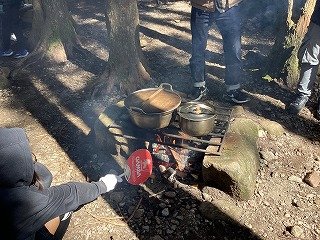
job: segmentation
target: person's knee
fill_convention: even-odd
[[[56,232],[59,226],[60,222],[60,217],[55,217],[57,218],[52,219],[45,224],[46,229],[51,233],[49,234],[55,235]]]

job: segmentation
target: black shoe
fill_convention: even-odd
[[[199,101],[204,97],[207,95],[208,91],[207,87],[205,86],[201,87],[194,87],[192,91],[188,96],[188,99],[192,101]]]
[[[226,99],[235,103],[241,104],[250,101],[250,98],[246,95],[248,94],[244,93],[241,89],[235,89],[237,90],[233,90],[227,91],[226,95]]]
[[[299,95],[289,106],[288,108],[289,112],[293,113],[294,114],[298,114],[301,110],[305,106],[308,101],[309,97],[304,95]]]

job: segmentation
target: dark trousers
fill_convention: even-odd
[[[55,235],[53,235],[49,232],[45,226],[44,226],[39,230],[37,231],[35,236],[35,240],[62,240],[66,232],[70,222],[71,218],[71,216],[65,220],[61,221]],[[63,216],[60,216],[60,220],[61,220]]]
[[[1,37],[2,43],[1,41],[1,46],[3,50],[7,50],[11,49],[11,40],[10,42],[11,33],[14,33],[17,39],[17,51],[21,50],[26,48],[26,39],[23,34],[23,29],[20,10],[21,5],[20,3],[18,4],[14,4],[4,5],[3,8],[4,13],[1,14],[1,20],[2,28]]]
[[[68,218],[60,222],[60,223],[56,232],[54,236],[49,232],[45,226],[44,226],[39,230],[37,231],[35,236],[35,240],[61,240],[66,232],[70,222],[72,214]],[[51,184],[52,180],[52,175],[50,171],[48,170],[46,166],[38,162],[34,163],[35,171],[39,177],[43,188],[49,188]],[[62,219],[63,219],[63,215],[59,216],[61,221]]]
[[[241,43],[241,31],[239,7],[235,6],[227,11],[223,12],[216,11],[212,12],[205,11],[192,7],[191,14],[192,49],[192,56],[190,60],[191,75],[194,82],[194,87],[202,87],[205,83],[205,77],[206,73],[205,68],[205,52],[207,44],[209,30],[215,22],[222,36],[224,57],[226,67],[225,72],[225,83],[227,87],[227,90],[232,90],[240,88],[240,84],[242,79]]]

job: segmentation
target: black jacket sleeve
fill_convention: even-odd
[[[45,223],[54,218],[70,211],[74,211],[81,206],[94,200],[102,194],[107,192],[107,188],[103,182],[99,181],[99,182],[86,183],[74,182],[70,182],[68,183],[50,187],[41,191],[36,190],[32,197],[38,201],[36,205],[34,199],[30,205],[34,205],[33,209],[27,214],[32,214],[30,219],[33,223],[33,231],[36,231],[42,227]]]
[[[43,190],[45,195],[47,195],[48,198],[46,206],[46,211],[48,215],[49,220],[55,217],[70,211],[74,211],[75,210],[82,205],[90,202],[96,199],[100,195],[106,192],[107,188],[103,182],[99,181],[99,182],[86,183],[72,182],[56,186],[49,187],[48,189]]]
[[[34,186],[24,186],[13,188],[0,188],[0,211],[2,216],[5,220],[4,225],[0,225],[0,231],[14,236],[9,239],[24,239],[32,235],[44,225],[48,221],[67,212],[76,210],[80,206],[95,200],[98,196],[106,192],[107,188],[102,181],[89,183],[71,182],[47,188],[43,190],[40,190]]]

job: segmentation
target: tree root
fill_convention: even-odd
[[[31,66],[44,58],[45,54],[39,49],[39,50],[31,52],[27,57],[23,59],[17,64],[15,69],[13,69],[10,73],[10,78],[14,79],[20,72],[30,67]]]

